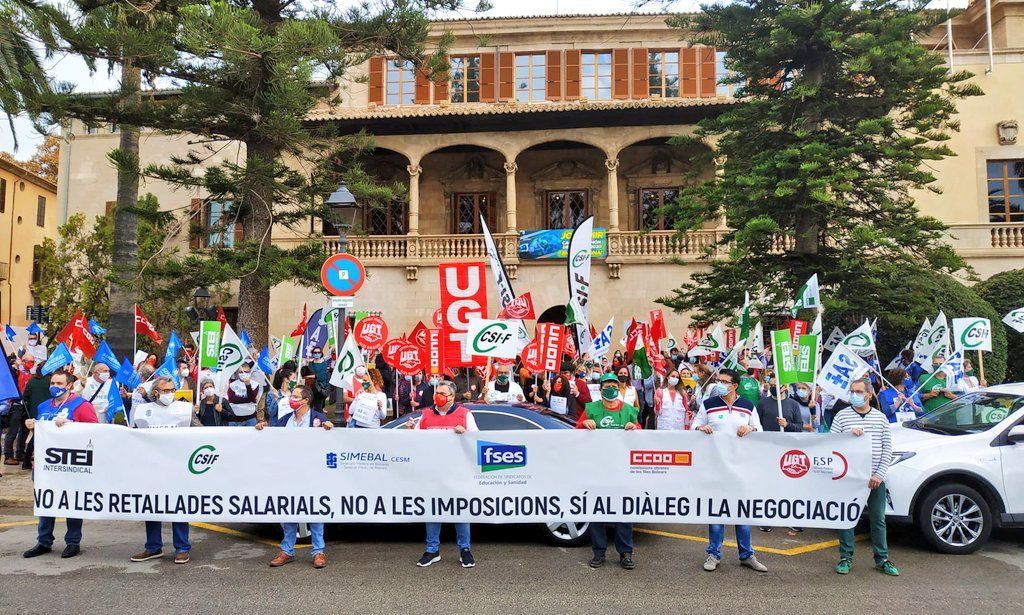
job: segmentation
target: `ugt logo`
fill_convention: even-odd
[[[483,472],[488,472],[523,467],[527,465],[527,451],[526,446],[483,441],[477,441],[477,452],[478,464]]]
[[[783,454],[780,460],[780,469],[785,476],[792,478],[799,478],[807,474],[810,469],[811,461],[808,455],[801,450],[793,449]]]

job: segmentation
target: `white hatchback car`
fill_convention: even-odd
[[[936,550],[944,553],[961,554],[974,552],[985,543],[994,527],[1024,526],[1024,382],[990,387],[958,398],[915,420],[906,422],[893,432],[894,461],[886,480],[889,493],[887,514],[890,520],[915,524],[925,541]]]

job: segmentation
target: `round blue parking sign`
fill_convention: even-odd
[[[354,256],[347,254],[334,254],[324,262],[321,272],[321,279],[326,290],[334,296],[352,296],[360,289],[366,279],[365,269],[361,261]]]

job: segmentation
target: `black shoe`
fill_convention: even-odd
[[[67,545],[61,554],[61,558],[71,558],[76,556],[80,554],[81,550],[79,545]]]
[[[768,526],[759,526],[759,528],[758,528],[761,532],[765,532],[767,533],[772,531],[772,528]]]
[[[635,568],[635,564],[632,558],[632,553],[626,553],[624,554],[620,554],[620,566],[624,569],[628,570],[632,570]]]
[[[470,568],[475,567],[475,561],[470,549],[466,548],[460,550],[460,563],[463,568]]]
[[[592,568],[598,568],[602,566],[605,562],[605,555],[596,555],[596,553],[590,561],[588,565]]]
[[[423,556],[420,559],[416,564],[419,567],[427,567],[441,560],[439,552],[424,552]]]
[[[24,552],[23,555],[24,558],[32,558],[40,556],[51,552],[53,548],[37,544],[32,548]]]

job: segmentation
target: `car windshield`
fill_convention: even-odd
[[[937,409],[913,421],[905,423],[905,427],[949,435],[971,434],[986,431],[1020,408],[1024,401],[1024,397],[1008,394],[985,392],[987,393],[971,393],[949,402]]]

